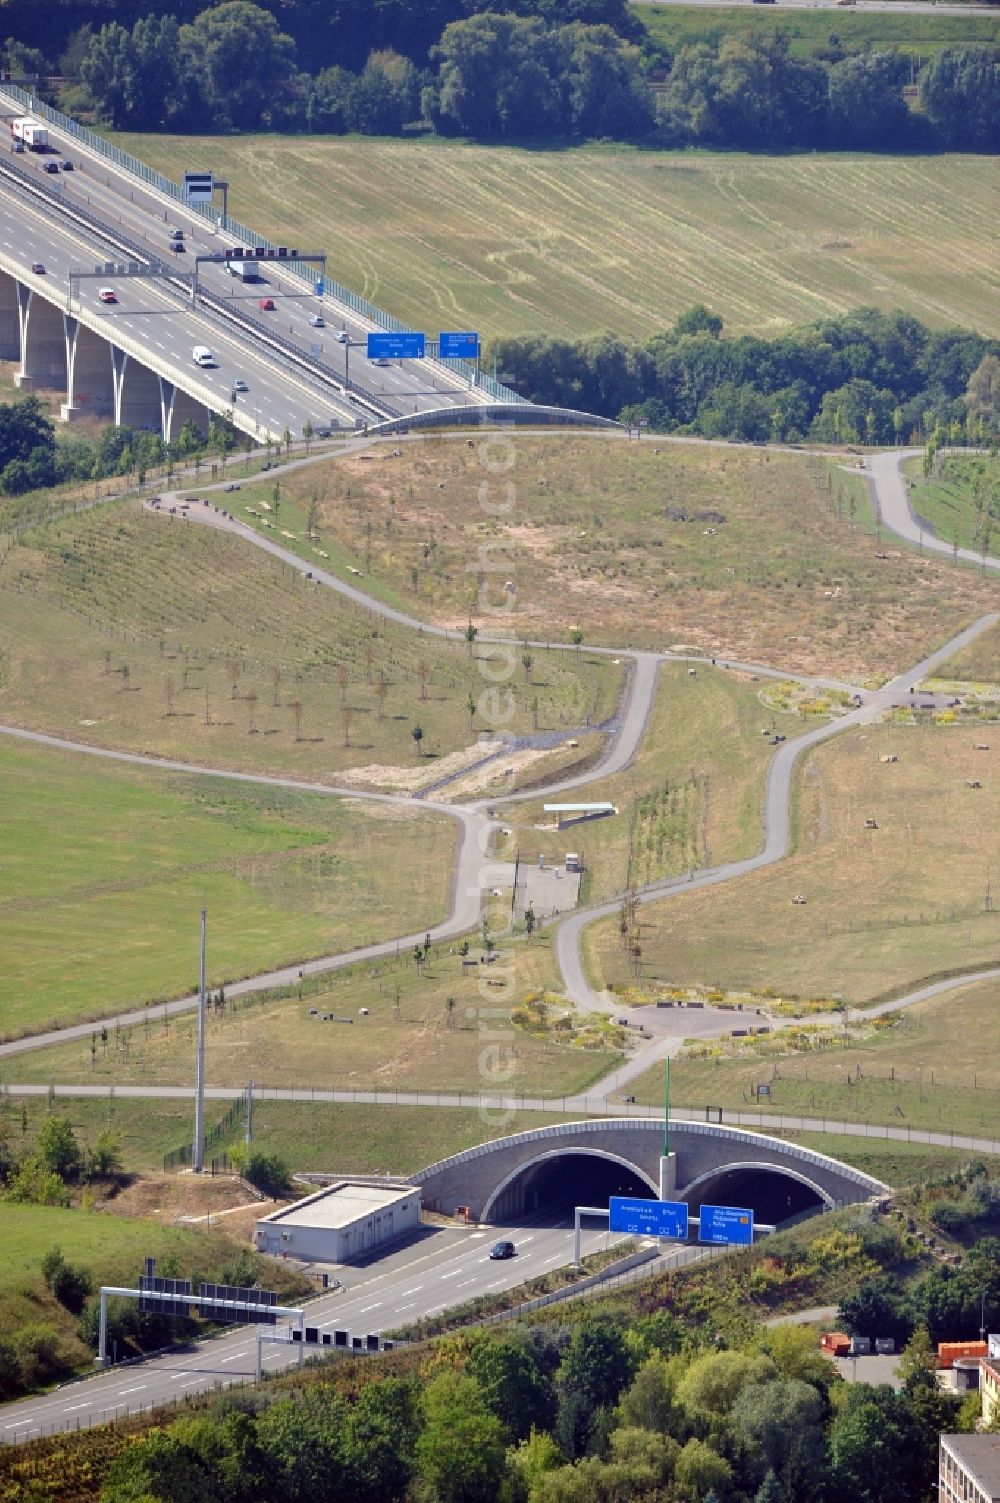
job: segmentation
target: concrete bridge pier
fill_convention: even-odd
[[[61,309],[43,297],[35,297],[32,288],[26,284],[17,282],[17,295],[20,335],[21,370],[15,377],[16,386],[28,389],[36,388],[65,389],[67,382],[66,346]]]
[[[20,323],[18,306],[17,285],[15,277],[0,271],[0,359],[8,361],[20,361]]]
[[[108,357],[109,346],[106,340],[71,315],[65,314],[63,318],[67,374],[67,400],[61,405],[60,414],[64,421],[72,421],[86,415],[105,417],[113,415],[115,408],[113,374]]]
[[[176,439],[185,422],[190,421],[206,436],[212,419],[212,412],[206,405],[197,401],[164,377],[158,377],[159,387],[161,422],[161,436],[166,443]]]
[[[114,420],[116,425],[162,432],[162,414],[159,378],[152,370],[131,358],[127,353],[112,345],[111,350],[114,391]]]

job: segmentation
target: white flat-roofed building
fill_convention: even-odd
[[[326,1187],[284,1209],[258,1220],[254,1239],[258,1251],[278,1256],[283,1254],[304,1261],[343,1263],[398,1239],[420,1224],[420,1192],[419,1187],[345,1180]]]
[[[941,1435],[939,1458],[939,1497],[942,1503],[1000,1503],[1000,1434],[981,1433],[973,1434]]]

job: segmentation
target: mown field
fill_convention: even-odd
[[[387,623],[329,589],[319,588],[244,539],[141,510],[137,503],[115,502],[23,532],[0,561],[0,718],[84,741],[256,772],[289,773],[333,782],[346,769],[360,769],[359,782],[411,789],[440,777],[442,758],[456,753],[461,767],[488,723],[477,703],[492,681],[464,642],[445,643]],[[621,671],[609,662],[539,652],[537,682],[531,696],[514,695],[513,731],[571,729],[606,719],[617,701]],[[418,748],[411,734],[417,724],[424,733]]]
[[[700,983],[728,988],[765,987],[804,998],[841,998],[858,1005],[952,968],[969,969],[1000,963],[1000,911],[984,909],[991,849],[988,837],[1000,817],[1000,783],[991,772],[998,751],[976,752],[973,745],[983,737],[973,729],[945,727],[882,727],[850,732],[810,753],[800,775],[795,812],[796,852],[783,862],[724,885],[650,904],[639,911],[647,984]],[[620,947],[616,920],[589,929],[584,941],[595,973],[613,982],[628,982],[631,970]],[[897,755],[897,763],[881,764],[881,755]]]
[[[1000,21],[986,9],[977,14],[949,15],[910,12],[902,4],[889,12],[832,12],[826,8],[813,11],[765,10],[749,6],[704,7],[690,8],[672,5],[638,4],[634,10],[654,38],[672,51],[686,45],[717,44],[727,37],[782,32],[789,35],[793,56],[809,56],[836,43],[848,55],[870,50],[896,50],[918,57],[931,57],[945,47],[1000,44]]]
[[[297,533],[314,500],[331,566],[361,569],[364,587],[418,615],[451,625],[468,619],[470,581],[483,561],[489,603],[501,601],[508,580],[515,588],[501,617],[473,614],[487,632],[499,621],[518,636],[566,644],[574,626],[583,630],[585,643],[674,648],[858,681],[899,670],[1000,600],[997,582],[892,544],[879,548],[864,528],[861,479],[804,456],[729,446],[555,437],[516,439],[510,467],[497,477],[484,471],[478,451],[461,440],[433,439],[405,445],[397,458],[386,444],[371,459],[347,458],[291,475],[282,488],[281,513]],[[515,664],[516,700],[523,704],[544,691]],[[479,487],[487,481],[486,499],[506,508],[495,516],[484,512]],[[549,656],[535,653],[534,669],[549,677]]]
[[[728,1057],[723,1049],[704,1058],[678,1058],[671,1067],[671,1093],[678,1102],[693,1107],[707,1104],[850,1121],[1000,1137],[1000,1056],[985,1043],[994,1033],[1000,990],[998,982],[982,982],[915,1005],[887,1018],[883,1029],[866,1037],[823,1034],[827,1045],[794,1051],[776,1035],[753,1054]],[[655,1071],[629,1087],[640,1101],[655,1103],[662,1088],[662,1071]],[[759,1082],[769,1085],[770,1097],[759,1102],[754,1091]]]
[[[439,816],[298,793],[117,766],[0,738],[0,777],[4,810],[0,825],[0,1027],[7,1036],[185,993],[198,985],[199,910],[209,909],[208,976],[214,985],[282,964],[423,928],[448,913],[455,827]],[[400,872],[419,873],[419,880],[399,881]]]
[[[774,156],[600,146],[550,152],[468,145],[460,142],[257,136],[204,138],[194,151],[188,137],[115,134],[114,142],[172,177],[203,166],[228,179],[232,215],[281,244],[308,243],[327,252],[335,279],[420,329],[477,328],[485,336],[543,333],[573,338],[609,328],[639,338],[666,326],[693,304],[705,302],[735,331],[772,332],[864,305],[903,308],[936,327],[958,324],[994,335],[1000,333],[1000,312],[992,279],[992,217],[982,212],[1000,190],[1000,165],[993,157],[965,155],[921,157],[826,153]],[[851,22],[839,12],[824,20],[830,30]]]
[[[761,701],[759,690],[766,686],[745,675],[700,666],[693,677],[684,665],[666,664],[661,668],[653,711],[635,759],[626,772],[590,783],[585,798],[613,802],[620,812],[615,816],[555,832],[545,828],[554,817],[543,812],[542,800],[497,807],[513,832],[508,846],[530,865],[542,851],[550,863],[562,860],[569,849],[582,855],[586,868],[581,893],[582,902],[598,902],[623,891],[630,878],[638,886],[696,867],[751,855],[761,844],[764,771],[774,750],[768,743],[775,728],[791,738],[817,723],[786,713],[773,714]],[[632,869],[629,873],[629,844],[632,848]]]

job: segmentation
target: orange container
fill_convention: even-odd
[[[968,1342],[943,1342],[938,1345],[938,1357],[941,1368],[950,1369],[957,1358],[979,1358],[986,1357],[988,1353],[987,1343],[982,1341],[972,1341]]]

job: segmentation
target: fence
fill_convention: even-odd
[[[187,201],[180,185],[109,142],[96,132],[82,125],[14,83],[4,83],[3,92],[20,102],[26,109],[43,118],[116,166],[182,205],[187,213],[196,214],[211,224],[221,223],[213,205],[193,204]],[[323,284],[334,298],[377,327],[392,332],[410,332],[407,325],[346,287],[327,278]],[[276,249],[266,238],[227,215],[221,227],[244,245],[270,249]],[[498,402],[523,402],[520,396],[491,377],[481,373],[478,385]],[[317,276],[306,262],[285,262],[295,274],[315,291]],[[467,362],[459,360],[439,361],[470,382],[475,371]]]
[[[206,1152],[230,1136],[235,1128],[246,1118],[249,1096],[249,1086],[231,1105],[220,1120],[205,1132],[204,1147]],[[172,1172],[191,1165],[194,1145],[188,1144],[164,1154],[163,1165],[164,1171]],[[211,1158],[209,1169],[211,1174],[230,1172],[234,1166],[227,1153]]]

